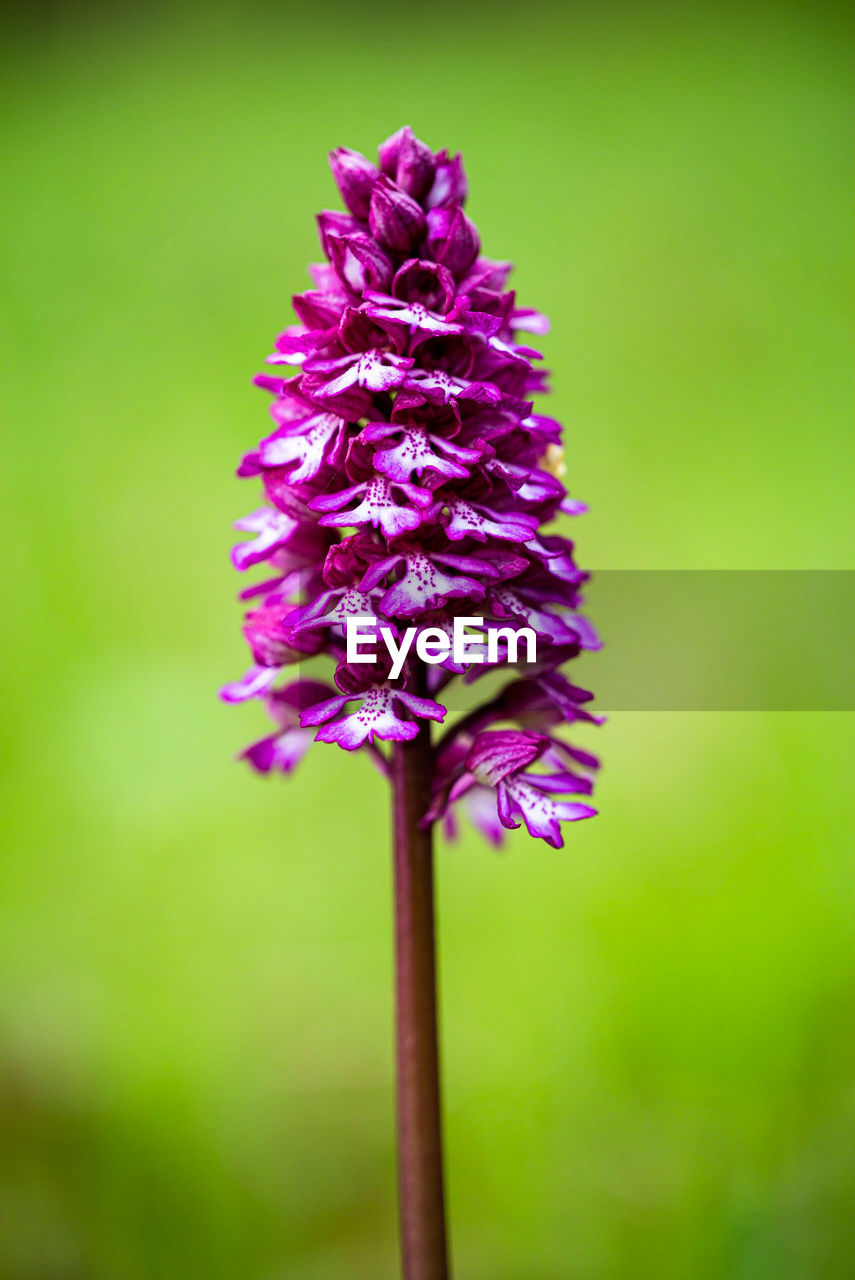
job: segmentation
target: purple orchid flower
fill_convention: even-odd
[[[533,399],[548,390],[540,354],[524,338],[549,332],[545,316],[518,303],[507,283],[512,264],[482,256],[478,231],[465,210],[467,182],[461,156],[433,150],[405,125],[379,146],[377,163],[343,146],[329,153],[332,172],[346,209],[320,213],[316,225],[325,262],[310,268],[312,287],[292,298],[296,320],[280,332],[256,384],[269,394],[273,430],[241,459],[238,475],[261,480],[266,504],[236,523],[249,536],[231,552],[239,572],[261,565],[261,579],[239,592],[248,607],[243,629],[253,660],[246,674],[220,691],[225,702],[262,701],[275,729],[241,755],[257,773],[292,772],[314,742],[366,753],[392,783],[395,842],[398,1053],[402,1238],[405,1276],[447,1277],[437,1096],[431,840],[435,823],[453,837],[463,816],[496,848],[518,826],[555,848],[563,846],[562,825],[594,816],[588,803],[598,760],[564,737],[569,727],[601,723],[588,707],[591,695],[566,679],[564,664],[601,642],[583,612],[586,574],[576,563],[574,545],[549,522],[586,510],[565,488],[560,423],[535,411]],[[459,714],[433,744],[431,723],[444,720],[449,685],[472,697],[481,678],[504,667],[509,682]],[[309,658],[329,664],[332,685],[301,677],[282,684],[282,672]],[[352,648],[348,625],[353,619],[387,643],[366,653]]]
[[[356,386],[368,392],[379,392],[390,391],[402,385],[406,379],[407,371],[414,365],[414,360],[376,349],[352,353],[332,359],[312,361],[305,371],[315,375],[336,374],[333,378],[314,377],[311,386],[311,394],[317,399],[336,397]]]
[[[433,336],[449,336],[463,333],[465,328],[462,322],[450,320],[445,316],[430,310],[420,302],[402,299],[366,290],[365,297],[369,304],[365,309],[367,315],[376,320],[385,327],[404,326],[410,335],[421,333]]]
[[[466,479],[470,473],[471,465],[477,462],[483,453],[479,450],[465,448],[442,436],[429,433],[417,424],[375,423],[366,426],[359,437],[362,442],[371,443],[395,438],[395,442],[374,451],[374,466],[382,474],[403,484],[412,474],[432,473],[439,484],[448,479]]]
[[[395,703],[399,702],[416,717],[441,722],[447,712],[444,707],[430,699],[421,697],[397,687],[380,685],[372,687],[360,696],[360,707],[342,718],[327,724],[355,695],[344,694],[316,704],[301,713],[300,723],[304,726],[322,725],[316,736],[319,741],[334,742],[348,750],[354,750],[365,742],[372,742],[375,736],[383,740],[406,741],[416,737],[418,726],[413,719],[402,719],[395,709]]]
[[[276,732],[250,745],[240,754],[257,772],[266,773],[277,770],[290,774],[299,763],[308,750],[315,736],[311,730],[300,726],[300,711],[306,704],[333,694],[333,689],[319,682],[305,680],[291,683],[265,697],[265,705],[270,717],[277,726]]]
[[[235,522],[235,527],[243,531],[255,533],[256,537],[251,541],[239,544],[233,548],[232,557],[235,568],[242,571],[269,558],[272,552],[286,546],[293,537],[299,533],[299,521],[284,513],[268,508],[261,508]]]
[[[499,821],[507,828],[518,827],[517,816],[522,817],[531,835],[540,837],[555,848],[564,845],[559,823],[593,817],[597,811],[584,803],[554,799],[552,793],[588,792],[587,780],[565,771],[548,774],[525,773],[527,767],[543,756],[550,746],[549,739],[535,734],[517,731],[487,731],[477,735],[466,758],[464,773],[455,785],[461,795],[473,782],[496,788]]]
[[[318,523],[322,525],[354,526],[369,525],[381,529],[386,539],[392,539],[414,530],[421,524],[424,508],[431,500],[430,493],[406,481],[399,481],[395,486],[409,501],[410,505],[394,499],[393,484],[383,473],[331,495],[321,494],[309,503],[310,510],[325,512]],[[343,506],[357,498],[361,499],[356,507],[343,511]]]

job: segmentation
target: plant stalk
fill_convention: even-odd
[[[438,1052],[432,832],[419,828],[419,821],[429,806],[433,759],[429,722],[422,721],[417,738],[395,744],[392,759],[394,840],[395,982],[398,1178],[402,1269],[404,1280],[445,1280],[449,1277],[444,1208]]]

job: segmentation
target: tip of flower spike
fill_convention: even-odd
[[[378,147],[378,158],[384,174],[393,180],[399,189],[418,200],[426,196],[434,181],[436,170],[436,159],[430,147],[417,137],[410,126],[405,125]]]
[[[410,125],[403,125],[386,139],[378,147],[378,159],[383,173],[394,178],[401,149],[405,139],[416,137]]]

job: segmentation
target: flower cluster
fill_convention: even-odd
[[[579,613],[585,573],[576,567],[571,540],[542,530],[558,513],[577,514],[585,507],[569,498],[561,479],[560,425],[533,411],[532,396],[547,389],[538,354],[519,335],[546,333],[546,319],[519,305],[506,284],[511,265],[481,256],[478,232],[464,210],[467,186],[461,157],[433,151],[405,126],[379,147],[377,166],[357,152],[340,147],[329,160],[347,212],[323,212],[317,219],[325,263],[312,268],[313,287],[292,299],[298,322],[280,334],[268,362],[283,375],[259,374],[255,383],[272,394],[273,431],[242,459],[238,475],[260,478],[268,503],[237,523],[251,537],[232,552],[237,570],[264,564],[266,579],[241,593],[251,603],[244,629],[254,662],[247,674],[221,692],[227,702],[261,697],[278,728],[243,754],[258,771],[292,770],[313,739],[350,749],[367,748],[384,767],[381,742],[415,738],[420,720],[444,720],[443,692],[453,679],[469,686],[491,668],[447,660],[425,668],[411,651],[400,677],[392,681],[388,657],[379,654],[371,664],[348,662],[343,629],[349,617],[374,617],[396,635],[409,626],[450,635],[455,617],[483,617],[485,630],[530,627],[537,633],[537,663],[524,669],[511,663],[510,684],[447,729],[436,750],[433,800],[426,822],[442,818],[451,832],[459,805],[492,841],[522,818],[531,833],[561,846],[560,822],[594,814],[588,805],[558,797],[589,793],[596,759],[553,736],[556,726],[593,718],[584,706],[591,696],[568,682],[558,669],[582,649],[598,647],[597,635]],[[333,687],[303,678],[276,688],[283,667],[322,655],[334,660]],[[538,760],[550,772],[529,772]]]

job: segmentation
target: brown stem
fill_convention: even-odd
[[[417,738],[395,744],[392,761],[394,832],[394,864],[398,1177],[403,1280],[448,1280],[448,1266],[444,1213],[436,997],[432,834],[417,825],[429,806],[433,757],[429,723],[422,722]]]

